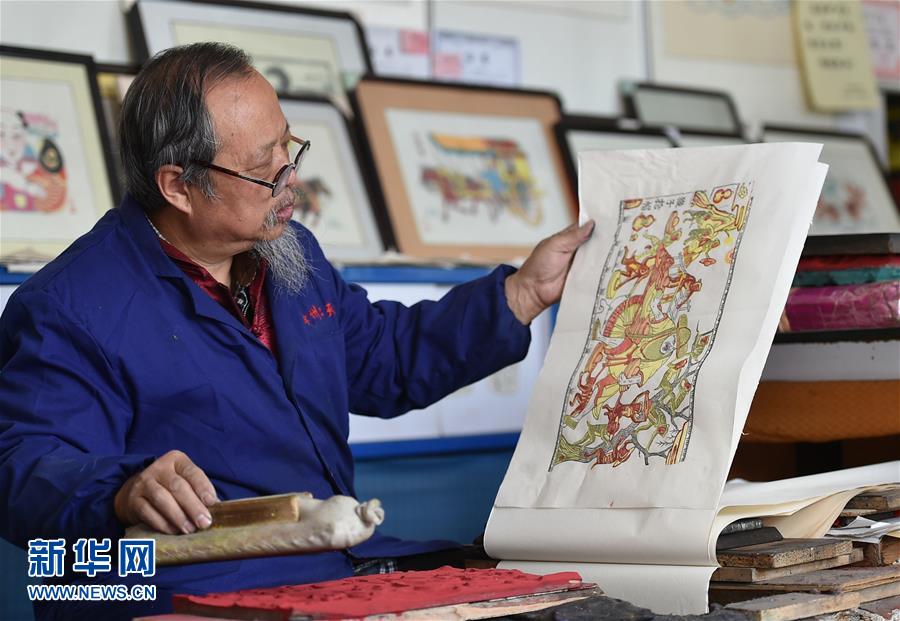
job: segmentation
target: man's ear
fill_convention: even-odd
[[[169,164],[161,166],[156,172],[155,180],[162,196],[168,203],[180,211],[187,215],[191,215],[192,211],[192,203],[189,189],[187,185],[181,178],[183,171],[182,167],[176,165]]]

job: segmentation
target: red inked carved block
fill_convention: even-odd
[[[359,618],[375,614],[398,613],[410,610],[575,589],[583,587],[580,575],[575,572],[563,572],[542,576],[512,570],[490,569],[461,569],[443,567],[436,570],[363,576],[312,584],[256,589],[200,596],[190,595],[176,595],[173,600],[175,612],[213,614],[220,617],[279,621],[302,615],[320,619]]]

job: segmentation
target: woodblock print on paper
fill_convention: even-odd
[[[565,394],[556,445],[549,469],[568,461],[616,467],[638,454],[647,466],[653,457],[671,465],[685,460],[693,425],[694,395],[698,373],[713,346],[737,254],[752,202],[752,184],[745,181],[687,193],[622,201],[613,245],[607,256],[596,295],[588,337]]]
[[[492,222],[496,222],[501,212],[506,211],[531,226],[538,226],[544,217],[540,200],[541,196],[525,152],[513,139],[478,137],[430,133],[429,140],[437,157],[435,165],[423,165],[421,169],[421,183],[429,190],[439,193],[441,198],[441,219],[447,221],[452,214],[475,215],[483,208]]]
[[[3,107],[0,111],[0,198],[0,211],[39,213],[53,213],[63,209],[67,201],[67,176],[62,154],[56,142],[59,130],[57,121],[45,114]]]

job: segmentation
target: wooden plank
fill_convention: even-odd
[[[738,567],[776,568],[811,562],[843,555],[849,555],[853,549],[850,541],[830,539],[785,539],[781,541],[743,547],[717,553],[717,560],[721,566]]]
[[[726,605],[731,603],[742,602],[755,598],[759,598],[783,594],[785,592],[762,587],[751,589],[743,588],[746,586],[739,583],[711,583],[708,593],[708,599],[710,604],[715,604]]]
[[[856,591],[860,596],[862,602],[869,602],[900,595],[900,580],[870,587]]]
[[[834,595],[803,593],[787,593],[748,601],[728,604],[725,609],[739,611],[753,621],[792,621],[808,617],[851,609],[857,607],[860,603],[860,596],[856,593],[845,593]]]
[[[776,542],[784,539],[776,527],[763,527],[758,529],[734,532],[720,535],[717,540],[716,547],[717,552],[753,545]]]
[[[880,491],[861,494],[851,499],[847,504],[845,508],[851,510],[872,510],[878,512],[883,512],[892,511],[900,509],[900,484]]]
[[[815,592],[841,592],[858,591],[871,587],[894,583],[900,584],[900,565],[885,567],[863,568],[850,567],[816,571],[804,574],[751,583],[710,582],[710,594],[717,590],[724,591],[751,591],[760,596],[777,594],[779,592],[798,591]]]
[[[715,581],[730,582],[755,582],[796,575],[809,572],[847,565],[851,562],[851,555],[842,555],[837,557],[790,566],[770,569],[749,567],[720,567],[713,574],[711,579]]]
[[[295,522],[300,519],[299,499],[311,496],[307,493],[290,493],[284,494],[235,500],[217,503],[209,508],[212,519],[212,528],[244,526],[286,521]]]
[[[862,557],[855,562],[856,566],[867,567],[885,566],[890,565],[900,560],[900,539],[894,537],[884,536],[878,543],[854,542],[854,552],[859,551]]]

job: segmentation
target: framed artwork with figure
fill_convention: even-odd
[[[861,134],[821,129],[800,128],[768,124],[762,130],[763,142],[818,142],[824,145],[820,160],[829,166],[809,235],[827,235],[900,232],[900,211],[890,192],[885,175],[880,166],[874,149],[867,137]]]
[[[112,153],[98,90],[95,65],[90,57],[0,45],[3,67],[0,85],[3,95],[0,105],[0,191],[0,262],[7,264],[45,262],[51,260],[75,239],[90,229],[103,213],[114,206],[116,176],[113,171]]]
[[[576,216],[576,205],[553,129],[561,116],[559,99],[550,92],[468,86],[368,77],[361,80],[351,97],[373,167],[398,251],[411,257],[477,262],[507,261],[526,257],[537,242],[572,223]]]
[[[169,47],[203,41],[214,41],[233,44],[245,50],[253,59],[255,67],[268,79],[279,94],[300,95],[314,94],[329,97],[347,112],[346,89],[352,87],[362,74],[371,72],[369,53],[360,24],[350,13],[297,7],[289,5],[229,0],[138,0],[129,13],[130,27],[142,61]]]
[[[280,100],[282,109],[294,135],[310,141],[310,151],[297,171],[298,183],[295,189],[294,218],[312,231],[330,260],[344,263],[370,261],[382,254],[383,249],[365,172],[361,164],[355,133],[344,114],[329,99],[310,97],[305,98],[282,96]]]

